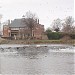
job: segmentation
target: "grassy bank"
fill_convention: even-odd
[[[60,40],[34,40],[33,42],[37,44],[41,43],[45,43],[44,44],[46,43],[55,44],[75,44],[75,40],[66,40],[68,41]]]
[[[0,40],[0,44],[75,44],[75,40]]]

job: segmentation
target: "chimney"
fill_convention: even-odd
[[[13,21],[14,20],[11,20],[11,24]]]
[[[39,23],[39,18],[38,20],[38,25]]]
[[[10,20],[8,20],[8,25],[10,25]]]
[[[35,20],[36,22],[37,24],[37,19]]]

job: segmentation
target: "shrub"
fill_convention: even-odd
[[[63,37],[63,34],[59,32],[49,32],[48,34],[47,32],[48,39],[53,40],[57,40]]]

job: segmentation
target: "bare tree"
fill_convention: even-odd
[[[36,15],[29,11],[27,12],[26,13],[24,21],[25,25],[29,28],[30,32],[30,36],[32,39],[33,35],[33,30],[37,22],[36,23],[37,18]]]
[[[61,21],[58,17],[58,19],[54,20],[52,24],[53,28],[53,30],[57,32],[60,31],[61,25]]]
[[[66,16],[65,22],[63,24],[63,32],[68,33],[72,33],[74,28],[73,26],[74,20],[72,17],[73,16],[68,16],[67,18]]]
[[[1,24],[2,14],[0,14],[0,36],[1,34]]]

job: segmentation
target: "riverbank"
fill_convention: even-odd
[[[0,39],[0,44],[71,44],[75,45],[75,40],[12,40]]]

